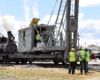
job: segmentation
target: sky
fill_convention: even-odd
[[[6,30],[3,28],[2,24],[2,20],[1,18],[4,17],[8,23],[13,33],[16,38],[17,42],[18,40],[18,29],[19,31],[20,27],[24,27],[29,26],[30,23],[33,18],[40,18],[40,22],[38,23],[43,24],[47,24],[51,13],[54,7],[56,0],[0,0],[0,34],[1,33],[6,36],[7,34]],[[79,17],[78,24],[78,31],[80,34],[80,45],[85,46],[85,42],[86,43],[86,47],[87,46],[92,44],[100,46],[100,34],[99,36],[100,32],[100,0],[79,0],[79,15],[78,19]],[[55,10],[53,14],[52,20],[51,20],[50,24],[54,24],[55,22],[56,16],[58,12],[58,9],[60,4],[60,0],[58,0]]]

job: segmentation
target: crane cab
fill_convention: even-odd
[[[32,24],[28,27],[21,29],[18,31],[18,36],[19,40],[18,49],[20,52],[24,52],[32,50],[34,47],[39,47],[52,46],[52,41],[53,31],[54,25],[48,25],[42,24],[38,25],[40,24],[33,24],[35,23]],[[40,37],[40,43],[36,43],[36,36],[38,33]],[[38,32],[39,30],[39,33]]]

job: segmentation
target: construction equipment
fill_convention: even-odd
[[[57,63],[62,62],[64,65],[68,59],[68,55],[72,47],[76,49],[74,50],[77,50],[77,39],[78,21],[78,16],[79,0],[61,0],[60,5],[57,16],[56,20],[54,25],[49,25],[50,19],[47,25],[43,24],[37,24],[39,20],[40,19],[33,19],[31,23],[30,22],[30,26],[19,30],[18,33],[18,40],[19,38],[18,47],[18,52],[17,52],[14,54],[9,54],[8,56],[8,60],[11,61],[15,61],[16,63],[23,62],[21,63],[26,63],[28,60],[30,64],[32,61],[37,60],[52,60],[55,64],[59,64]],[[40,43],[36,43],[36,35],[37,33],[40,37],[41,42]],[[0,55],[1,61],[5,61],[1,58],[4,56]],[[10,33],[9,32],[8,39],[8,43],[9,41]],[[52,38],[54,35],[54,39],[52,41]],[[51,19],[52,15],[52,13],[50,17]],[[15,50],[16,51],[17,46],[14,47],[16,47]],[[57,3],[58,0],[55,2]],[[12,38],[11,38],[12,40],[14,39]],[[9,49],[14,49],[12,48],[11,48]],[[62,15],[61,13],[62,11]],[[59,20],[60,18],[60,22]]]
[[[62,42],[65,42],[65,45],[62,46],[65,46],[65,50],[64,54],[63,58],[64,56],[64,61],[66,64],[66,60],[69,53],[71,49],[71,47],[74,47],[76,51],[77,49],[77,37],[78,23],[78,12],[79,4],[79,0],[65,0],[67,1],[62,0],[61,1],[57,17],[55,24],[54,33],[55,31],[55,38],[58,39],[59,39],[60,35],[58,34],[63,33],[62,37],[64,38]],[[60,23],[57,23],[60,16],[60,13],[62,10],[61,11],[62,8],[60,8],[64,6],[61,4],[64,2],[62,1],[66,2],[65,5],[65,7],[63,8],[63,12],[62,17]],[[56,25],[59,24],[59,26]],[[65,20],[64,19],[65,16]],[[65,21],[65,23],[63,22]],[[65,26],[63,25],[65,24]],[[57,34],[56,32],[57,30]]]
[[[65,64],[68,58],[68,55],[72,47],[74,47],[76,51],[77,49],[77,37],[78,21],[78,12],[79,4],[79,0],[61,0],[60,5],[58,12],[57,19],[56,17],[55,25],[49,25],[50,19],[47,25],[40,24],[42,25],[34,24],[34,23],[29,27],[25,29],[19,30],[19,51],[24,52],[29,52],[36,53],[32,55],[34,55],[33,59],[45,59],[49,60],[48,59],[52,60],[57,64],[59,62],[61,62]],[[36,45],[35,42],[35,37],[37,33],[39,34],[41,39],[41,43],[39,43],[40,47],[38,46],[39,47],[34,46]],[[24,44],[21,38],[23,34],[24,30],[26,32],[26,36],[27,35],[31,34],[30,35],[29,37],[27,36],[25,42],[24,40]],[[54,44],[52,47],[52,37],[54,34]],[[52,15],[52,13],[50,17],[51,19]],[[59,13],[63,12],[62,13],[62,14]],[[40,33],[37,32],[40,31]],[[23,49],[20,48],[23,47]],[[60,22],[59,20],[60,17]],[[28,43],[27,41],[28,39]],[[21,44],[23,45],[20,45]]]

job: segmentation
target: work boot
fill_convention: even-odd
[[[69,75],[71,72],[68,72]]]
[[[69,69],[68,73],[70,74],[71,73],[71,69]]]

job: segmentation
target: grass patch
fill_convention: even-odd
[[[77,75],[81,72],[78,70],[76,70],[75,75],[69,74],[68,73],[68,69],[53,68],[42,68],[38,69],[37,67],[37,69],[33,69],[23,68],[24,69],[17,67],[0,67],[0,80],[2,79],[15,80],[87,80],[92,78],[96,78],[100,76],[100,73],[98,72],[94,72],[92,71],[86,75],[85,74],[81,75]]]

